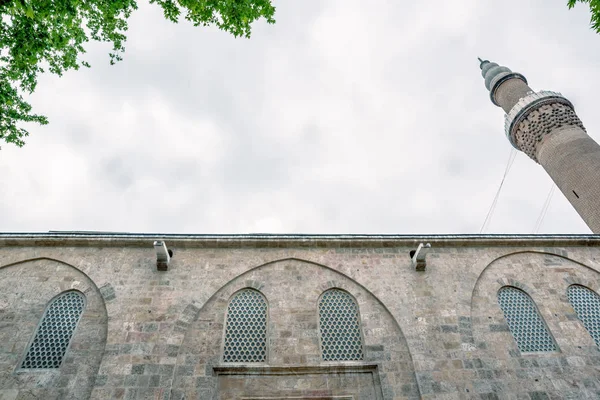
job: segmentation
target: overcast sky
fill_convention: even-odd
[[[337,0],[276,1],[276,24],[256,23],[251,40],[237,38],[213,28],[195,28],[184,21],[176,25],[165,21],[159,7],[139,0],[140,8],[131,18],[124,61],[110,67],[107,45],[89,44],[87,58],[93,68],[67,73],[61,78],[44,74],[31,101],[35,111],[49,116],[49,126],[29,126],[31,134],[24,149],[3,143],[0,152],[0,231],[86,230],[185,233],[479,233],[500,182],[512,147],[504,135],[503,111],[490,103],[476,57],[491,59],[527,76],[531,88],[561,91],[573,104],[592,138],[600,140],[599,86],[600,36],[589,29],[589,9],[582,4],[569,11],[564,0],[447,1]],[[552,184],[542,167],[520,152],[506,179],[487,233],[532,233]],[[587,233],[591,232],[557,189],[539,233]]]

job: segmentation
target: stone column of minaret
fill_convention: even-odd
[[[587,133],[581,121],[575,113],[573,104],[559,93],[548,91],[534,92],[528,85],[525,77],[493,62],[479,59],[486,87],[490,92],[491,101],[505,111],[505,132],[510,143],[542,166],[593,232],[600,233],[600,146]]]

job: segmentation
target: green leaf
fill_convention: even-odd
[[[80,57],[85,53],[84,44],[91,40],[112,43],[112,49],[109,53],[109,63],[113,64],[122,60],[128,27],[128,19],[138,7],[135,0],[0,0],[0,139],[18,146],[24,145],[24,139],[29,133],[20,125],[25,122],[35,122],[43,125],[49,123],[46,117],[32,113],[32,106],[21,96],[33,93],[36,88],[38,75],[44,72],[43,64],[52,73],[60,76],[66,71],[91,66]],[[269,0],[147,0],[152,4],[160,6],[166,19],[177,22],[182,14],[196,26],[214,26],[235,36],[250,37],[252,23],[263,18],[269,23],[274,23],[274,8]]]
[[[26,14],[28,18],[33,19],[34,17],[34,11],[31,5],[32,4],[28,4],[27,7]]]
[[[567,4],[569,9],[574,8],[577,2],[585,4],[589,4],[590,9],[591,13],[591,17],[590,24],[592,29],[598,33],[600,33],[600,0],[568,0]]]

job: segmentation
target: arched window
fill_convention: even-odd
[[[77,325],[83,312],[85,305],[85,299],[82,293],[75,291],[69,291],[60,295],[50,302],[46,310],[25,357],[20,368],[31,369],[40,369],[59,368],[63,359]]]
[[[509,328],[521,352],[540,352],[557,351],[557,346],[540,314],[533,300],[524,292],[516,288],[507,286],[500,289],[498,293],[498,302],[503,312]]]
[[[243,289],[234,295],[228,306],[227,313],[223,357],[223,362],[265,362],[266,356],[267,302],[263,295],[257,291],[252,289]]]
[[[359,311],[357,303],[349,293],[339,289],[330,289],[322,294],[318,304],[322,356],[324,361],[338,361],[359,360],[363,359],[362,337],[361,333]]]
[[[568,298],[578,317],[582,322],[584,326],[595,341],[597,346],[600,347],[600,296],[595,292],[585,287],[578,285],[570,285],[567,291]]]

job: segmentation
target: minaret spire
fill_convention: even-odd
[[[509,112],[512,107],[519,99],[522,95],[531,90],[527,85],[527,80],[522,74],[513,72],[508,68],[497,64],[488,60],[481,60],[479,57],[480,63],[480,68],[485,81],[485,85],[490,93],[490,98],[494,105],[504,108],[505,112]],[[503,86],[503,92],[498,92],[503,83],[512,80],[511,84],[512,90],[507,91],[507,86]],[[501,98],[507,95],[509,99]]]
[[[589,136],[574,110],[572,103],[559,93],[548,91],[534,92],[528,85],[524,76],[496,63],[478,58],[486,87],[490,93],[491,101],[505,111],[505,132],[510,143],[516,148],[525,153],[544,168],[593,232],[600,234],[600,146]]]

